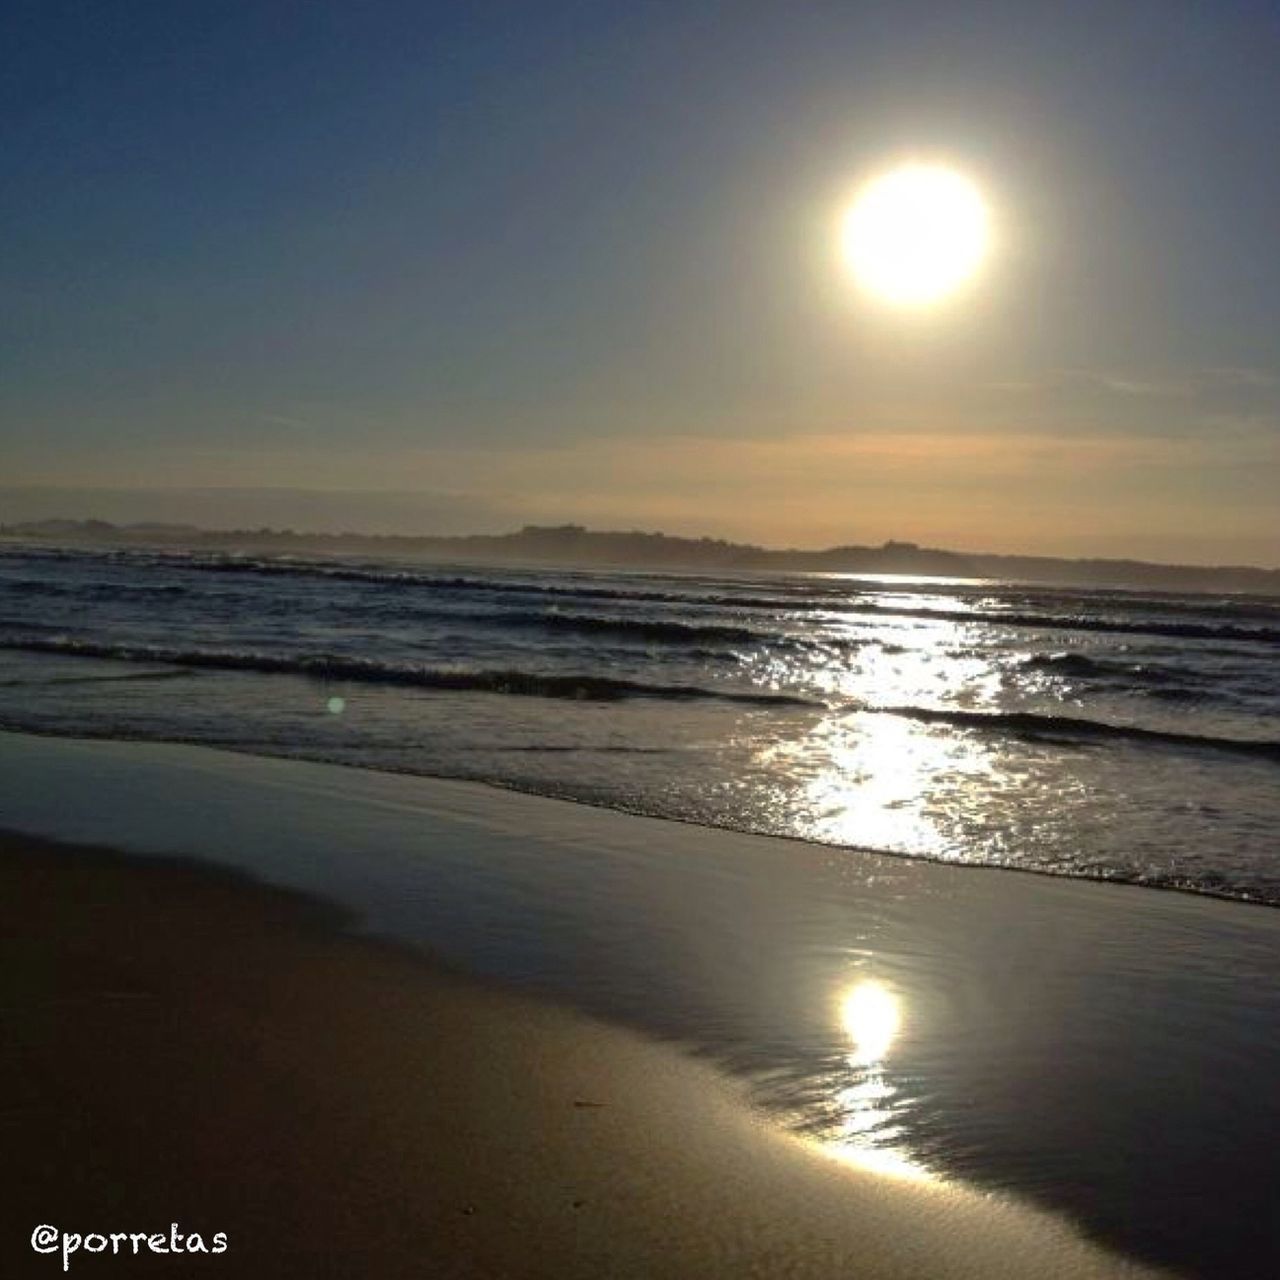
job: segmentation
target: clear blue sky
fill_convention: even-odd
[[[1262,3],[695,3],[75,4],[3,4],[0,441],[6,484],[109,488],[263,487],[359,491],[375,524],[379,490],[443,495],[486,514],[633,524],[802,544],[901,537],[973,547],[1280,562],[1280,164],[1280,10]],[[961,301],[909,320],[856,298],[833,245],[838,216],[860,179],[910,153],[943,158],[981,182],[997,220],[991,265]]]

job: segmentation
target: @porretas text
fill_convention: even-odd
[[[38,1254],[61,1255],[63,1272],[69,1270],[72,1255],[81,1252],[119,1256],[154,1254],[222,1254],[228,1250],[228,1238],[226,1232],[216,1232],[208,1241],[198,1232],[184,1233],[175,1222],[167,1232],[95,1232],[77,1233],[42,1224],[33,1230],[30,1239],[32,1249]]]

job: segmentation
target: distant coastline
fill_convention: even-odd
[[[710,569],[917,575],[969,579],[991,578],[1052,585],[1280,595],[1280,569],[1240,565],[1212,566],[1155,563],[1128,559],[1088,559],[964,552],[893,541],[877,546],[843,545],[819,550],[779,549],[709,538],[688,538],[656,532],[591,530],[579,525],[529,525],[510,533],[448,536],[308,532],[265,527],[250,529],[206,529],[194,525],[163,523],[117,524],[100,520],[49,519],[0,525],[0,541],[55,545],[269,553],[351,554],[502,565],[706,570]]]

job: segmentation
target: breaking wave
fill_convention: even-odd
[[[164,663],[187,668],[292,675],[323,680],[353,682],[448,691],[472,691],[507,695],[609,702],[638,697],[679,701],[706,700],[737,702],[755,705],[821,708],[824,704],[794,695],[703,687],[698,685],[653,683],[596,675],[552,674],[519,670],[469,670],[433,667],[324,653],[284,655],[235,650],[207,650],[85,641],[67,637],[27,637],[0,640],[3,649],[153,664]]]
[[[859,707],[859,711],[891,715],[926,723],[946,724],[954,727],[1043,739],[1060,743],[1065,740],[1132,742],[1173,747],[1222,751],[1280,762],[1280,740],[1242,739],[1174,732],[1068,716],[1046,715],[1027,712],[985,712],[960,709],[905,706]]]

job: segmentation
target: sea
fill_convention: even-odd
[[[358,558],[9,545],[0,551],[0,727],[41,734],[182,742],[394,772],[465,779],[673,820],[913,858],[1116,881],[1280,906],[1280,598],[1051,587],[1012,582],[811,573],[656,572],[430,565]]]

